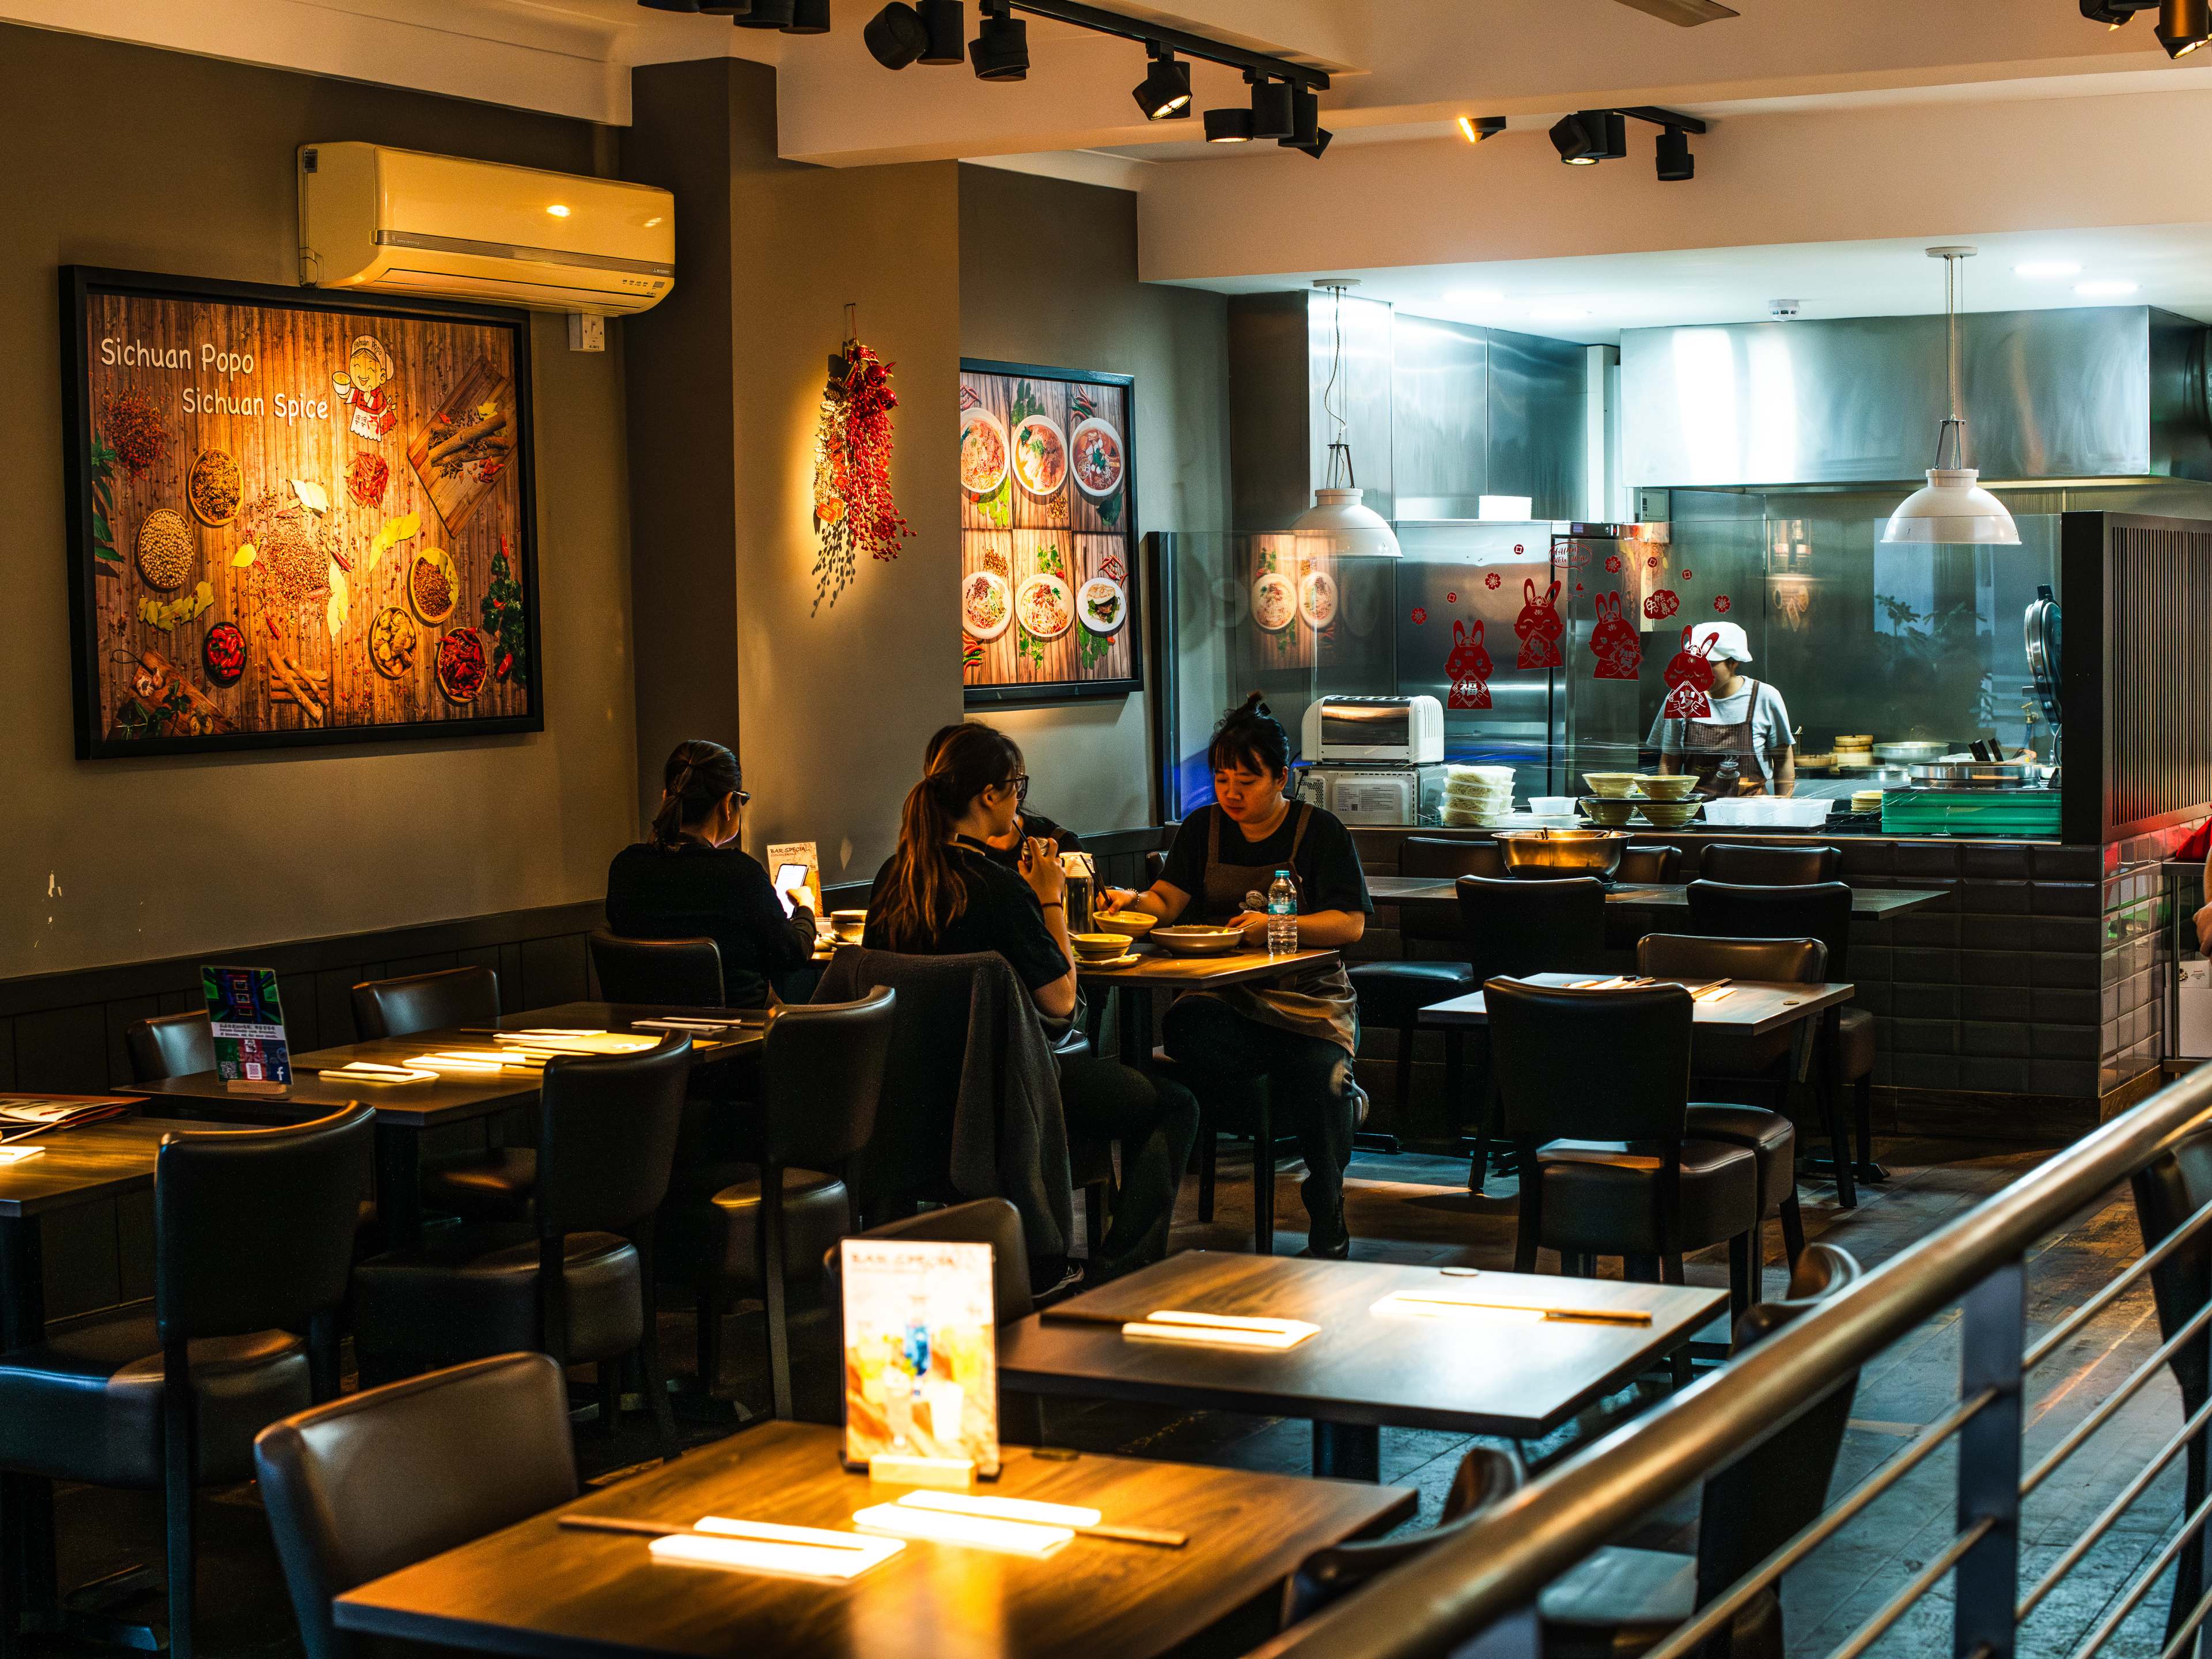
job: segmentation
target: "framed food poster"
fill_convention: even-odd
[[[968,705],[1046,702],[1127,694],[1143,684],[1133,466],[1133,382],[1129,376],[963,359],[961,375],[962,612],[965,699]]]
[[[542,730],[527,319],[520,312],[64,267],[63,356],[77,755],[91,758]]]

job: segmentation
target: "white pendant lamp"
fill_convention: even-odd
[[[1341,302],[1345,289],[1356,285],[1356,278],[1326,279],[1314,285],[1333,293],[1333,355],[1330,377],[1323,395],[1324,410],[1334,423],[1323,485],[1315,490],[1315,504],[1292,523],[1299,555],[1304,557],[1401,557],[1402,550],[1389,522],[1362,503],[1362,491],[1356,484],[1346,423],[1337,399],[1342,355]]]
[[[1961,412],[1957,307],[1960,261],[1976,255],[1972,246],[1942,246],[1927,249],[1928,256],[1945,261],[1948,340],[1948,414],[1941,426],[1934,466],[1927,471],[1928,484],[1908,497],[1892,514],[1881,538],[1887,544],[2019,545],[2021,538],[2013,517],[1996,496],[1979,486],[1978,471],[1966,465],[1965,419]],[[1954,466],[1943,466],[1946,442],[1951,446]]]

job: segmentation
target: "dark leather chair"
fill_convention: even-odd
[[[374,1111],[358,1103],[327,1118],[281,1128],[170,1133],[157,1149],[155,1182],[155,1291],[152,1313],[106,1317],[0,1355],[0,1470],[11,1476],[163,1492],[165,1495],[170,1652],[180,1659],[192,1654],[196,1575],[193,1488],[250,1480],[252,1441],[270,1423],[337,1391],[337,1316],[351,1263],[356,1199],[372,1158]],[[15,1616],[4,1603],[20,1564],[0,1561],[0,1618]]]
[[[336,1598],[354,1588],[573,1500],[580,1491],[564,1385],[559,1364],[544,1354],[515,1353],[478,1361],[357,1394],[283,1419],[263,1431],[252,1446],[261,1492],[308,1659],[356,1659],[382,1650],[337,1628],[331,1610]]]
[[[133,1023],[125,1030],[125,1043],[134,1082],[143,1083],[214,1071],[216,1062],[210,1019],[204,1010],[150,1017]]]
[[[665,1445],[673,1449],[673,1423],[658,1358],[651,1270],[652,1218],[667,1191],[691,1061],[690,1038],[672,1036],[644,1053],[601,1058],[555,1057],[544,1066],[539,1099],[539,1175],[533,1227],[464,1225],[410,1249],[371,1257],[356,1269],[355,1344],[363,1382],[384,1382],[413,1371],[514,1351],[545,1351],[567,1364],[597,1364],[603,1424],[611,1429],[620,1407],[619,1360],[635,1354]]]
[[[602,1000],[615,1004],[714,1008],[725,1006],[726,993],[719,945],[711,937],[660,939],[633,939],[595,931],[586,943]]]
[[[1615,875],[1620,882],[1640,884],[1674,884],[1680,878],[1684,851],[1677,845],[1640,844],[1626,848]]]
[[[1837,878],[1840,860],[1839,849],[1831,846],[1782,845],[1716,842],[1708,844],[1701,850],[1698,874],[1701,879],[1745,885],[1798,885],[1832,881]]]
[[[1443,1504],[1441,1525],[1425,1531],[1376,1540],[1356,1541],[1323,1547],[1307,1555],[1284,1585],[1277,1628],[1283,1631],[1311,1616],[1383,1573],[1443,1545],[1479,1521],[1488,1510],[1521,1488],[1525,1475],[1518,1457],[1507,1449],[1478,1445],[1469,1449],[1462,1459]]]
[[[2212,1133],[2197,1133],[2183,1139],[2131,1178],[2131,1188],[2145,1254],[2167,1243],[2212,1200]],[[2212,1230],[2200,1224],[2148,1273],[2162,1342],[2171,1342],[2212,1300]],[[2181,1416],[2185,1422],[2203,1409],[2212,1393],[2212,1338],[2202,1328],[2175,1348],[2167,1362],[2180,1395]],[[2212,1543],[2212,1529],[2200,1526],[2194,1541],[2179,1552],[2163,1647],[2171,1646],[2202,1596]],[[2180,1513],[2195,1515],[2208,1494],[2207,1433],[2201,1429],[2186,1442],[2185,1486]],[[2181,1650],[2185,1656],[2197,1651],[2193,1644]]]
[[[1361,1030],[1387,1030],[1396,1033],[1395,1090],[1401,1133],[1408,1125],[1415,1036],[1423,1008],[1471,992],[1475,983],[1473,967],[1462,958],[1464,935],[1456,915],[1423,906],[1401,908],[1398,930],[1406,945],[1406,959],[1364,963],[1351,969],[1349,976],[1358,999]],[[1398,872],[1401,877],[1451,880],[1466,874],[1501,879],[1506,872],[1496,842],[1413,836],[1401,843]],[[1447,1065],[1448,1111],[1456,1111],[1462,1031],[1455,1026],[1443,1031]]]
[[[1781,1540],[1792,1536],[1822,1514],[1855,1393],[1857,1375],[1851,1372],[1773,1435],[1705,1480],[1701,1492],[1696,1555],[1607,1547],[1545,1589],[1539,1601],[1542,1651],[1550,1659],[1631,1659],[1650,1650],[1762,1562]],[[1836,1246],[1814,1244],[1801,1258],[1786,1298],[1768,1302],[1737,1321],[1734,1340],[1739,1355],[1796,1318],[1849,1289],[1860,1277],[1856,1261]],[[1784,1659],[1783,1608],[1776,1587],[1759,1590],[1703,1651],[1737,1659]]]
[[[1150,1069],[1188,1088],[1200,1104],[1200,1121],[1194,1148],[1199,1162],[1198,1219],[1207,1224],[1214,1218],[1218,1147],[1223,1136],[1251,1142],[1255,1253],[1272,1255],[1274,1246],[1274,1198],[1278,1150],[1288,1137],[1277,1133],[1273,1121],[1271,1086],[1267,1078],[1212,1070],[1180,1061],[1163,1047],[1155,1047]],[[1352,1077],[1352,1058],[1347,1054],[1334,1074],[1340,1087],[1353,1091],[1354,1132],[1367,1121],[1369,1101]]]
[[[844,1170],[873,1133],[898,1003],[896,993],[879,988],[860,1001],[785,1007],[769,1024],[757,1059],[758,1098],[744,1109],[742,1128],[751,1161],[682,1174],[659,1221],[664,1272],[689,1276],[696,1293],[700,1388],[710,1393],[720,1378],[721,1328],[732,1299],[756,1295],[765,1303],[774,1410],[780,1419],[792,1415],[787,1300],[792,1286],[817,1285],[816,1264],[837,1239],[854,1230]]]
[[[1001,1328],[1026,1317],[1035,1310],[1027,1253],[1019,1212],[1003,1198],[988,1198],[926,1211],[875,1228],[858,1237],[870,1240],[988,1244],[993,1249],[994,1324]],[[1016,1444],[1042,1444],[1041,1396],[1000,1390],[1000,1439]],[[839,1248],[834,1244],[823,1253],[823,1267],[831,1304],[842,1310]]]
[[[1837,880],[1793,885],[1738,885],[1701,878],[1689,884],[1687,893],[1692,933],[1710,937],[1815,938],[1826,945],[1828,980],[1842,983],[1850,980],[1850,888]],[[1822,1052],[1816,1056],[1825,1120],[1836,1165],[1838,1202],[1844,1208],[1856,1207],[1855,1164],[1850,1139],[1843,1133],[1839,1095],[1846,1085],[1854,1090],[1858,1159],[1872,1158],[1871,1092],[1875,1048],[1873,1018],[1863,1010],[1831,1009],[1822,1021]]]
[[[1772,1110],[1756,1103],[1698,1103],[1690,1108],[1689,1127],[1692,1136],[1747,1146],[1757,1155],[1760,1218],[1779,1218],[1788,1261],[1793,1267],[1806,1246],[1795,1172],[1795,1128],[1784,1109],[1795,1079],[1796,1027],[1754,1037],[1692,1027],[1692,1090],[1704,1096],[1723,1093],[1732,1085],[1771,1091]],[[1638,943],[1638,972],[1656,978],[1695,981],[1726,978],[1748,981],[1820,983],[1826,981],[1826,948],[1817,939],[1722,939],[1677,934],[1648,934]]]
[[[1559,1250],[1564,1272],[1589,1277],[1597,1255],[1620,1255],[1630,1279],[1681,1284],[1685,1253],[1724,1242],[1729,1245],[1732,1304],[1739,1315],[1752,1304],[1751,1244],[1760,1225],[1756,1157],[1743,1146],[1692,1136],[1688,1126],[1692,1006],[1689,992],[1677,986],[1607,991],[1536,986],[1512,978],[1494,978],[1484,986],[1504,1130],[1519,1146],[1522,1170],[1515,1270],[1534,1272],[1540,1247]]]
[[[489,968],[471,966],[362,983],[351,988],[356,1027],[362,1041],[404,1037],[428,1031],[495,1025],[501,1014],[497,975]],[[534,1148],[506,1145],[503,1128],[495,1121],[486,1124],[484,1147],[444,1154],[425,1161],[419,1179],[423,1206],[475,1222],[526,1222],[537,1178],[537,1157]]]
[[[1539,973],[1599,971],[1605,952],[1605,888],[1593,877],[1553,879],[1466,877],[1457,882],[1463,950],[1477,985],[1497,976],[1519,977]],[[1498,1112],[1487,1029],[1470,1028],[1477,1136],[1469,1167],[1469,1188],[1479,1194],[1485,1190]],[[1447,1085],[1456,1103],[1463,1098],[1466,1082],[1448,1075]]]

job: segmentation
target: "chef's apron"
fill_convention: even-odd
[[[1720,775],[1723,763],[1731,757],[1736,760],[1740,775],[1737,793],[1759,795],[1768,793],[1762,759],[1756,750],[1753,733],[1759,686],[1756,681],[1746,679],[1749,692],[1743,721],[1721,726],[1685,720],[1682,757],[1686,767],[1699,778],[1694,794],[1700,799],[1712,799],[1723,794],[1724,785]]]
[[[1188,994],[1214,997],[1236,1012],[1262,1024],[1320,1039],[1355,1054],[1358,1039],[1356,997],[1341,961],[1265,985],[1243,985]],[[1245,910],[1244,895],[1255,890],[1265,895],[1278,868],[1294,867],[1296,854],[1316,809],[1303,802],[1289,808],[1296,816],[1291,847],[1282,860],[1251,864],[1226,863],[1223,857],[1221,824],[1227,815],[1217,810],[1210,817],[1201,900],[1206,918],[1223,921]],[[1237,848],[1249,850],[1251,844],[1240,836],[1235,839]]]

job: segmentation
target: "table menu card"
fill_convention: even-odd
[[[0,1142],[11,1141],[42,1133],[82,1126],[121,1115],[133,1103],[122,1097],[57,1095],[0,1097]]]
[[[988,1244],[847,1239],[841,1243],[846,1383],[846,1460],[855,1467],[875,1463],[968,1465],[981,1476],[995,1476],[1000,1468],[993,1287],[993,1251]]]
[[[291,1071],[276,975],[273,969],[204,965],[201,971],[204,996],[211,1023],[219,1074],[228,1087],[246,1092],[274,1091],[291,1083]]]

